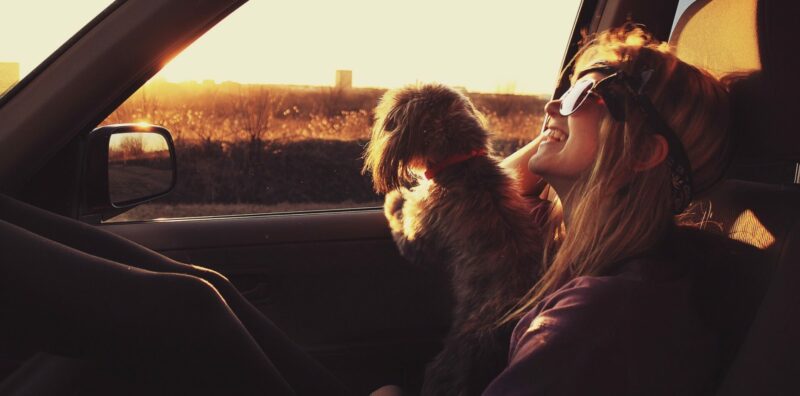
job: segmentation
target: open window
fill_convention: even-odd
[[[259,213],[335,210],[380,206],[383,198],[372,191],[370,175],[361,174],[363,147],[369,136],[374,108],[384,90],[418,82],[436,81],[463,89],[487,118],[498,154],[509,154],[532,139],[542,126],[543,106],[554,85],[580,2],[574,0],[549,4],[508,2],[425,4],[415,1],[393,9],[389,17],[386,7],[358,2],[316,3],[311,12],[306,4],[248,2],[195,42],[113,112],[102,124],[145,122],[164,126],[173,134],[178,162],[177,188],[165,198],[138,207],[109,221]]]

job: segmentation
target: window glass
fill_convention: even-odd
[[[695,2],[695,0],[679,0],[675,15],[670,32],[671,37],[677,24],[681,17],[691,4]]]
[[[320,0],[289,2],[250,1],[241,7],[176,57],[105,120],[104,124],[131,122],[153,123],[169,128],[175,141],[178,163],[178,187],[166,197],[124,213],[110,221],[236,214],[318,210],[380,206],[383,198],[372,192],[370,176],[361,174],[363,148],[369,136],[374,108],[385,90],[419,82],[440,82],[463,90],[488,119],[496,151],[505,156],[533,138],[540,129],[545,101],[554,86],[580,1],[539,2],[499,1],[437,1],[411,0],[402,3],[366,0],[342,0],[334,2]]]
[[[111,0],[89,0],[71,1],[49,0],[26,0],[22,1],[0,1],[0,13],[3,17],[0,23],[0,81],[0,97],[47,58],[52,53],[111,3]]]

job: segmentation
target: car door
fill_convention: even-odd
[[[380,385],[381,381],[403,382],[406,378],[418,378],[423,365],[437,350],[441,337],[447,326],[448,285],[440,271],[411,266],[399,256],[388,231],[381,209],[355,209],[332,212],[243,216],[102,225],[104,229],[138,242],[178,260],[215,269],[227,276],[248,299],[294,339],[340,376],[356,386]]]

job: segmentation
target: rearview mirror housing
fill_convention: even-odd
[[[120,214],[138,205],[166,195],[174,188],[177,180],[177,168],[174,145],[169,130],[160,126],[145,124],[117,124],[95,128],[86,138],[84,148],[84,165],[82,175],[83,197],[80,214],[81,219],[88,222],[97,223]]]

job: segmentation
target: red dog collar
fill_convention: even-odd
[[[446,168],[453,165],[460,163],[475,157],[483,156],[487,155],[486,149],[477,149],[467,153],[454,155],[437,164],[434,165],[426,170],[424,174],[427,179],[429,180],[433,179],[436,175]]]

